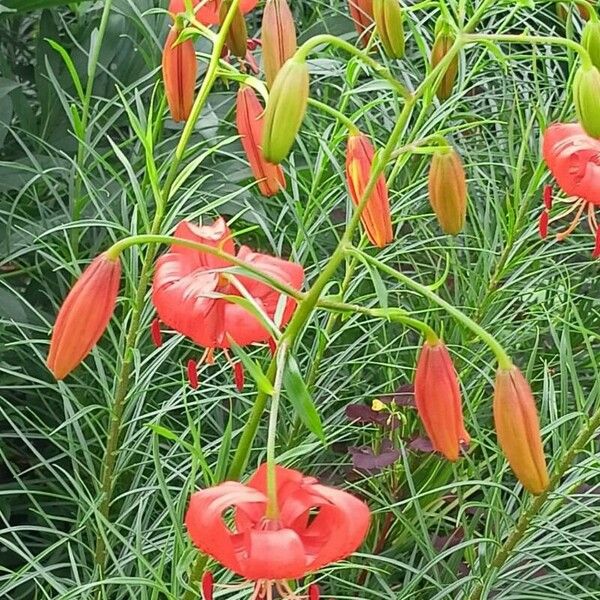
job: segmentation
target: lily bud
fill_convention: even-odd
[[[600,71],[594,66],[580,66],[574,78],[573,87],[573,95],[576,111],[581,125],[588,135],[595,138],[600,138]]]
[[[592,62],[596,68],[600,69],[600,21],[589,21],[585,26],[582,33],[582,44],[590,55]]]
[[[393,241],[393,234],[387,185],[385,177],[382,173],[378,178],[376,185],[368,201],[361,214],[361,222],[371,243],[375,246],[381,248]],[[374,149],[367,136],[359,133],[349,135],[347,146],[346,165],[346,175],[349,192],[354,205],[358,206],[362,199],[371,174],[374,156]]]
[[[449,461],[456,461],[459,457],[461,444],[470,442],[470,437],[464,426],[460,388],[457,374],[447,349],[442,340],[433,343],[426,340],[423,346],[417,362],[414,384],[415,401],[419,415],[435,450],[440,451]]]
[[[240,58],[245,58],[247,53],[247,43],[248,39],[246,23],[242,10],[238,7],[235,13],[228,32],[227,39],[227,47],[232,54]],[[231,0],[220,0],[219,15],[220,21],[222,24],[230,9],[232,4]]]
[[[252,171],[258,182],[258,186],[261,194],[267,197],[274,195],[281,189],[285,189],[286,183],[284,173],[280,166],[269,163],[264,159],[259,145],[263,134],[264,118],[264,110],[254,90],[247,86],[243,86],[238,90],[236,105],[236,120],[238,132]]]
[[[292,57],[297,48],[296,30],[292,14],[286,0],[267,0],[263,16],[261,32],[263,63],[268,88],[271,88],[277,74],[285,62]]]
[[[181,31],[174,25],[170,30],[163,49],[162,68],[165,91],[171,115],[174,121],[185,121],[189,116],[194,102],[197,67],[194,45],[191,39],[186,40],[181,43],[176,43]]]
[[[63,379],[82,362],[99,340],[108,325],[114,310],[118,293],[121,268],[119,260],[110,258],[104,253],[94,259],[71,289],[59,310],[53,331],[46,365],[58,380]]]
[[[563,22],[567,20],[568,12],[567,8],[561,3],[556,3],[556,12],[558,16]],[[586,20],[590,20],[590,14],[589,10],[586,6],[582,5],[578,5],[577,7],[580,15],[582,19]]]
[[[435,33],[435,39],[431,55],[431,66],[433,70],[445,57],[455,42],[455,37],[450,28],[444,19],[440,18],[436,24]],[[436,91],[437,96],[441,100],[445,100],[450,97],[458,74],[459,63],[458,56],[455,56],[448,66]]]
[[[373,25],[373,0],[349,0],[349,7],[350,15],[352,19],[360,41],[363,46],[367,44],[371,36],[364,33]]]
[[[266,160],[274,164],[279,164],[286,158],[292,147],[303,120],[306,111],[309,93],[309,76],[308,67],[305,61],[294,57],[286,62],[278,73],[273,84],[266,107],[265,116],[265,123],[262,140],[263,155]]]
[[[405,47],[404,31],[403,26],[404,14],[398,0],[373,0],[373,12],[377,30],[386,52],[391,58],[403,58]]]
[[[509,369],[499,369],[496,377],[493,409],[495,425],[499,443],[515,475],[530,493],[539,494],[547,489],[549,481],[540,433],[538,416],[531,388],[517,367],[513,366]]]
[[[457,152],[450,147],[441,148],[433,154],[429,173],[428,186],[430,203],[436,215],[439,225],[444,232],[450,235],[457,235],[464,227],[467,205],[467,190],[466,177],[461,159]]]

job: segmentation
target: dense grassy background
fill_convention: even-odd
[[[131,126],[131,113],[153,134],[162,175],[167,168],[180,129],[166,118],[158,65],[168,19],[148,0],[115,0],[95,77],[89,123],[81,157],[69,106],[81,103],[65,64],[48,39],[64,47],[85,83],[90,41],[101,16],[102,2],[28,13],[0,14],[0,308],[0,597],[18,600],[103,598],[182,599],[195,553],[183,529],[182,516],[191,491],[220,477],[256,393],[251,381],[237,394],[225,360],[203,370],[197,392],[185,385],[184,363],[201,352],[186,340],[171,334],[159,350],[150,343],[148,329],[154,314],[149,302],[143,313],[144,333],[138,347],[117,468],[119,476],[109,524],[98,513],[100,463],[133,288],[141,265],[137,251],[128,252],[117,316],[97,349],[65,383],[55,383],[43,364],[56,308],[83,267],[113,240],[146,228],[153,209],[143,149]],[[411,409],[403,409],[407,421],[395,434],[401,457],[394,467],[369,475],[353,472],[347,446],[378,445],[384,433],[377,427],[352,424],[344,415],[348,403],[366,403],[411,381],[419,337],[399,327],[359,316],[333,318],[321,311],[313,317],[296,357],[311,387],[326,429],[327,446],[294,426],[291,406],[286,402],[279,437],[282,462],[365,495],[376,515],[370,537],[358,556],[319,575],[328,598],[464,599],[480,576],[488,587],[490,599],[600,598],[599,458],[597,440],[583,453],[530,527],[524,541],[499,573],[488,569],[490,559],[529,500],[510,473],[491,429],[491,386],[495,368],[490,350],[445,314],[391,280],[381,280],[362,266],[349,263],[331,286],[334,294],[345,277],[347,299],[370,306],[404,306],[444,332],[462,378],[467,424],[474,440],[468,453],[455,467],[407,445],[420,428]],[[408,141],[440,130],[451,138],[464,158],[469,175],[470,199],[467,229],[456,239],[441,235],[426,196],[427,157],[404,159],[396,165],[392,197],[396,241],[377,256],[424,283],[435,283],[450,269],[438,292],[495,334],[527,374],[538,397],[546,451],[553,466],[600,403],[598,367],[600,317],[598,265],[589,258],[594,241],[584,226],[565,243],[537,239],[541,185],[550,179],[539,158],[539,132],[552,120],[573,118],[567,86],[575,56],[556,47],[471,47],[461,58],[461,80],[450,101],[412,119]],[[206,220],[223,213],[246,244],[303,262],[312,280],[335,246],[350,210],[343,174],[345,134],[330,118],[311,110],[288,166],[288,191],[266,201],[256,193],[232,123],[235,84],[218,83],[198,124],[187,158],[206,155],[170,203],[163,230],[168,233],[181,218]],[[311,60],[312,95],[344,111],[383,145],[393,125],[400,106],[390,90],[356,62],[336,52],[324,52]],[[549,2],[496,2],[478,31],[565,34]],[[407,19],[408,57],[388,66],[411,89],[423,78],[438,10],[432,1]],[[292,1],[301,41],[324,30],[355,40],[344,2]],[[93,551],[97,535],[106,537],[110,567],[102,580],[94,569]],[[263,461],[266,428],[261,429],[249,469]],[[73,220],[73,197],[86,199],[78,220]],[[577,39],[581,22],[573,17],[566,34]],[[248,589],[222,592],[228,598],[248,598]],[[258,347],[252,354],[265,366],[269,351]],[[480,4],[446,0],[449,10]],[[250,19],[251,31],[259,29],[259,10]]]

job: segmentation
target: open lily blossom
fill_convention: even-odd
[[[290,298],[282,301],[280,292],[262,281],[239,272],[239,268],[233,273],[234,264],[210,254],[174,244],[168,252],[157,260],[153,284],[152,299],[160,319],[163,323],[193,340],[208,351],[207,357],[212,359],[212,351],[217,348],[229,349],[232,341],[241,346],[268,341],[273,335],[257,317],[242,306],[229,300],[225,296],[242,297],[243,291],[269,319],[274,321],[280,301],[284,303],[278,324],[281,328],[289,322],[297,302]],[[268,276],[299,290],[304,282],[304,271],[301,265],[272,256],[254,252],[243,245],[237,252],[237,257]],[[231,255],[236,255],[232,234],[223,218],[218,218],[211,226],[197,226],[184,220],[176,227],[175,237],[211,246]]]
[[[219,14],[220,4],[219,0],[193,0],[192,4],[195,10],[195,14],[198,21],[205,25],[218,25],[220,21]],[[170,0],[168,11],[172,14],[177,14],[185,11],[185,0]],[[240,0],[240,8],[243,14],[248,13],[256,7],[258,0]]]
[[[557,123],[550,126],[543,135],[543,155],[546,163],[561,189],[569,197],[558,201],[567,205],[566,209],[556,216],[549,219],[548,214],[552,204],[552,196],[546,187],[544,194],[544,210],[541,217],[540,230],[544,238],[549,223],[574,213],[573,219],[568,227],[556,236],[558,240],[565,239],[577,226],[583,214],[587,211],[587,220],[590,228],[595,237],[594,257],[600,257],[600,231],[595,211],[600,204],[600,140],[590,137],[578,123]]]
[[[204,553],[210,556],[226,567],[254,584],[254,599],[272,596],[273,586],[281,597],[297,598],[287,582],[301,577],[348,556],[358,548],[366,536],[370,520],[370,511],[366,504],[347,492],[319,484],[315,478],[305,476],[298,471],[276,466],[277,501],[279,516],[275,519],[267,518],[267,469],[264,463],[246,484],[229,481],[193,494],[184,521],[193,543]],[[223,514],[233,508],[233,521],[231,529],[223,520]]]

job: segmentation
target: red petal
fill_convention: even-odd
[[[174,233],[174,237],[200,243],[215,248],[232,255],[235,253],[235,248],[232,234],[223,218],[219,216],[211,225],[199,226],[193,224],[185,220],[179,223]],[[224,268],[232,265],[227,261],[209,254],[174,244],[171,248],[171,252],[187,256],[191,258],[196,266],[200,266],[212,268]]]
[[[309,600],[320,600],[320,589],[318,585],[316,584],[311,584],[309,587],[308,593],[309,597]]]
[[[269,580],[296,579],[302,577],[306,574],[306,557],[303,544],[297,533],[290,529],[268,530],[261,530],[253,529],[248,532],[245,546],[247,554],[238,556],[241,565],[242,575],[251,580],[265,579]]]
[[[263,516],[266,503],[266,497],[258,491],[236,482],[226,482],[217,486],[194,493],[191,498],[185,521],[188,532],[193,542],[200,550],[214,558],[226,567],[244,577],[238,557],[238,551],[234,542],[240,535],[235,534],[225,525],[222,515],[230,507],[235,507],[240,504],[247,505],[253,503],[262,508]],[[246,550],[243,546],[239,551],[242,556]]]

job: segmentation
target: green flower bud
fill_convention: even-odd
[[[584,27],[582,35],[582,44],[588,52],[595,67],[600,69],[600,22],[596,21],[589,21]]]
[[[404,54],[405,44],[403,25],[404,14],[398,0],[374,0],[373,5],[373,10],[377,31],[387,54],[393,58],[402,58]]]
[[[573,89],[573,97],[578,118],[582,127],[591,137],[600,138],[600,71],[594,66],[581,66],[578,70],[574,78]]]
[[[286,158],[290,151],[305,115],[309,93],[309,78],[308,67],[305,60],[293,57],[286,61],[278,73],[271,89],[265,112],[265,120],[262,141],[262,151],[265,159],[274,164],[279,164]]]
[[[232,54],[240,58],[245,58],[247,51],[247,41],[248,39],[246,23],[242,11],[238,8],[231,23],[227,38],[227,47]],[[220,6],[219,15],[221,24],[227,15],[231,7],[231,0],[222,0]]]

